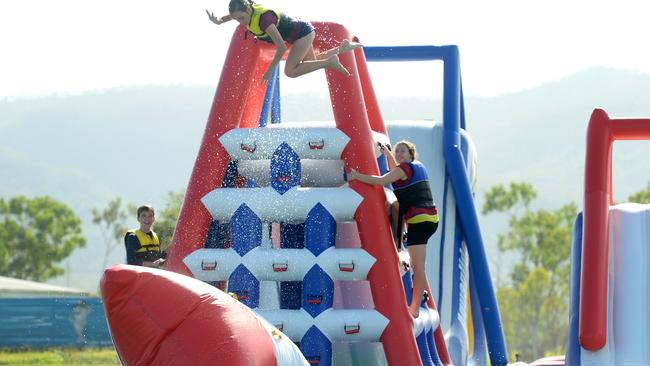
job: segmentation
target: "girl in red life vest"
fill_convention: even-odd
[[[289,77],[297,77],[319,69],[325,68],[335,70],[349,76],[349,72],[339,61],[338,54],[362,47],[361,43],[343,40],[339,46],[316,55],[312,43],[315,37],[314,27],[308,22],[293,18],[274,10],[265,8],[251,0],[231,0],[229,4],[229,14],[218,18],[206,9],[210,21],[218,25],[234,19],[247,28],[257,39],[275,44],[276,50],[274,57],[263,76],[264,83],[270,79],[275,68],[281,60],[287,48],[284,41],[292,44],[285,65],[285,74]]]
[[[426,257],[426,245],[428,240],[437,230],[439,219],[429,186],[427,170],[423,164],[416,160],[416,149],[414,144],[408,141],[400,141],[395,146],[393,155],[388,147],[380,144],[380,150],[387,158],[389,171],[381,176],[362,174],[353,169],[348,175],[348,181],[356,180],[373,185],[384,185],[391,183],[399,204],[399,214],[407,225],[407,246],[414,274],[412,301],[408,310],[415,319],[419,316],[419,310],[423,297],[423,293],[428,287],[428,282],[425,271]]]

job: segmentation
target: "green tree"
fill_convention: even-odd
[[[81,221],[68,206],[48,196],[29,198],[18,196],[8,199],[0,198],[0,275],[38,281],[42,281],[64,274],[64,269],[58,265],[76,249],[85,246],[86,241],[82,234]]]
[[[535,359],[550,353],[561,353],[566,344],[566,331],[568,324],[569,277],[570,271],[570,252],[573,223],[577,214],[577,207],[572,202],[552,211],[542,209],[535,211],[529,207],[537,195],[533,187],[527,183],[511,183],[509,189],[501,185],[493,186],[486,195],[486,201],[482,210],[483,214],[502,212],[508,214],[509,231],[498,236],[498,245],[500,252],[515,252],[518,261],[514,266],[509,276],[510,282],[496,290],[504,324],[504,330],[511,354],[519,353],[524,359]]]
[[[161,246],[164,251],[170,244],[184,198],[184,191],[178,191],[176,192],[168,192],[165,203],[166,203],[165,208],[158,212],[156,212],[156,217],[155,230],[161,241]]]
[[[567,328],[567,312],[566,299],[557,295],[551,282],[551,274],[546,270],[539,267],[532,270],[523,282],[516,286],[508,286],[500,287],[497,291],[504,329],[508,342],[509,349],[512,354],[517,353],[525,360],[534,360],[546,354],[563,354],[565,345]]]
[[[505,212],[514,217],[517,213],[517,208],[522,207],[525,209],[529,209],[530,204],[537,196],[537,194],[532,186],[528,183],[523,183],[511,182],[509,190],[502,185],[495,185],[486,193],[485,202],[481,212],[485,215],[495,211],[501,212]]]
[[[650,182],[648,182],[647,187],[644,189],[629,196],[628,198],[628,202],[634,202],[643,204],[647,204],[650,203]]]
[[[120,247],[123,241],[124,236],[127,230],[125,222],[128,216],[127,209],[122,203],[121,197],[117,197],[110,201],[105,208],[101,210],[94,208],[91,210],[92,218],[92,222],[99,227],[104,244],[104,253],[102,265],[102,269],[106,268],[109,256],[116,247]]]

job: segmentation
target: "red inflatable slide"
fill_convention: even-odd
[[[124,365],[159,365],[181,366],[220,365],[227,366],[258,365],[262,366],[287,365],[309,365],[298,349],[289,339],[250,310],[227,294],[208,284],[190,277],[167,271],[127,265],[115,265],[106,270],[101,281],[101,291],[111,334],[120,359]]]

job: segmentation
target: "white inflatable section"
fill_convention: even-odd
[[[419,336],[423,332],[428,332],[433,329],[437,329],[440,323],[439,315],[437,311],[427,308],[421,307],[418,318],[414,319],[413,324],[413,332],[415,337]]]
[[[623,366],[650,365],[650,300],[648,263],[650,262],[650,252],[648,248],[650,244],[650,205],[643,205],[632,203],[626,203],[610,207],[609,270],[608,289],[607,337],[605,346],[601,350],[594,352],[581,349],[580,362],[581,366],[591,365],[598,366],[612,365]]]
[[[273,342],[277,361],[277,365],[288,366],[309,366],[309,362],[304,357],[299,349],[291,339],[263,318],[259,318],[259,320],[270,336]]]
[[[458,301],[459,310],[461,318],[466,319],[467,307],[466,297],[469,274],[469,262],[466,249],[463,249],[459,263],[460,268],[454,267],[454,247],[455,233],[457,229],[456,216],[456,202],[451,182],[447,180],[442,141],[442,123],[433,121],[385,121],[392,145],[401,140],[408,140],[416,144],[419,160],[424,163],[428,170],[432,194],[439,210],[441,221],[437,231],[428,242],[426,270],[432,292],[440,313],[440,323],[445,333],[450,329],[451,321],[452,299],[461,297]],[[467,142],[467,161],[470,184],[473,190],[476,184],[477,155],[475,146],[467,133],[461,130],[462,139]],[[270,127],[287,129],[298,128],[327,130],[333,128],[333,122],[326,121],[318,122],[284,123]],[[382,134],[373,132],[375,151],[377,158],[381,155],[376,142],[389,143],[388,137]],[[456,277],[460,278],[461,287],[458,294],[452,293],[453,287],[452,280]],[[442,262],[440,258],[440,249],[443,245]],[[442,241],[442,232],[445,232],[444,243]],[[438,294],[442,293],[442,301]]]
[[[304,309],[299,310],[253,310],[258,314],[279,329],[294,341],[299,342],[312,325],[316,325],[327,337],[331,341],[355,342],[359,341],[374,342],[378,341],[388,323],[388,319],[376,310],[352,309],[348,310],[330,309],[326,310],[313,319]]]
[[[465,249],[459,262],[460,268],[454,268],[454,237],[457,229],[456,216],[456,202],[451,182],[446,179],[442,140],[442,123],[433,121],[391,121],[386,123],[392,145],[401,140],[407,140],[413,142],[417,149],[417,158],[427,167],[431,191],[439,212],[441,221],[437,230],[428,243],[426,269],[427,275],[433,295],[441,315],[441,324],[445,333],[450,329],[451,321],[452,299],[466,293],[469,274],[467,253]],[[467,151],[467,160],[470,183],[473,190],[476,182],[476,168],[477,160],[475,147],[468,135],[462,131],[463,139],[468,142]],[[453,285],[452,281],[455,276],[462,277],[460,294],[452,294]],[[460,300],[458,305],[464,318],[466,318],[466,300]],[[441,244],[444,246],[441,267],[440,252]],[[447,184],[447,190],[445,198],[445,188]],[[444,232],[444,243],[442,236]]]
[[[375,310],[368,284],[364,280],[375,261],[367,252],[348,243],[341,243],[342,232],[337,232],[337,247],[328,249],[316,258],[306,249],[272,249],[272,236],[268,231],[268,223],[287,222],[303,222],[312,208],[319,202],[337,219],[338,227],[357,226],[341,224],[352,219],[362,197],[346,186],[343,180],[343,163],[339,158],[350,138],[334,127],[333,122],[271,124],[267,129],[235,129],[222,136],[220,141],[234,160],[238,160],[238,172],[261,186],[268,186],[270,160],[277,148],[285,141],[301,157],[301,186],[292,189],[281,195],[271,188],[233,188],[215,189],[201,200],[216,221],[229,222],[235,211],[244,203],[259,217],[263,224],[262,245],[241,257],[233,249],[200,249],[185,258],[184,262],[197,278],[207,281],[226,280],[239,264],[244,264],[260,281],[260,306],[256,311],[293,340],[300,341],[309,328],[315,325],[335,344],[334,365],[365,364],[386,365],[381,343],[377,343],[389,321]],[[392,144],[403,138],[417,144],[419,159],[428,167],[432,191],[445,225],[444,231],[440,228],[429,243],[427,270],[434,297],[438,297],[439,288],[443,290],[442,308],[451,309],[451,298],[459,295],[451,293],[453,278],[467,277],[467,259],[460,259],[461,269],[453,269],[453,244],[456,227],[455,218],[455,202],[450,184],[445,198],[445,169],[441,145],[442,125],[432,122],[409,122],[387,123]],[[276,281],[299,281],[314,264],[319,264],[335,282],[335,306],[313,319],[305,310],[278,310]],[[414,335],[444,325],[436,312],[421,308],[419,317],[414,323]],[[376,142],[389,143],[387,135],[373,133],[375,153],[377,157],[382,156]],[[475,150],[469,141],[469,170],[475,180]],[[443,260],[440,265],[440,250],[441,232],[445,232]]]
[[[281,195],[271,187],[263,188],[218,188],[204,196],[201,200],[204,205],[212,215],[214,220],[218,220],[222,222],[228,222],[241,204],[246,204],[263,222],[298,221],[304,221],[313,207],[318,203],[322,204],[335,219],[341,221],[352,221],[357,207],[362,202],[362,197],[349,187],[331,188],[312,188],[294,187]]]
[[[334,129],[340,132],[344,137],[348,139],[343,146],[349,141],[349,138],[338,129],[333,121],[306,121],[304,122],[284,122],[280,124],[275,124],[267,125],[266,129],[279,129],[283,130],[283,133],[291,133],[291,131],[309,129],[320,131],[325,131]],[[390,143],[388,136],[374,131],[372,131],[372,136],[374,140],[375,152],[375,156],[378,157],[382,154],[376,142],[381,142],[382,144],[386,144]],[[331,137],[341,137],[338,133],[333,133]],[[331,159],[337,159],[341,156],[337,157]],[[311,133],[309,136],[313,136]]]
[[[301,159],[301,176],[300,187],[338,187],[346,183],[344,179],[344,164],[342,160],[323,160]],[[269,182],[270,160],[243,160],[238,162],[238,173],[252,180],[259,186],[268,186]]]
[[[203,281],[218,281],[227,280],[235,269],[242,263],[259,281],[302,281],[307,272],[317,263],[333,280],[351,281],[356,280],[365,280],[370,269],[376,260],[363,249],[329,248],[316,257],[308,249],[284,249],[280,250],[268,248],[256,247],[241,257],[233,248],[223,249],[200,249],[193,252],[182,261],[191,270],[194,277]]]
[[[286,142],[302,159],[340,159],[341,153],[350,139],[341,131],[335,127],[315,127],[305,128],[296,124],[279,124],[269,128],[243,128],[230,130],[218,139],[233,159],[238,160],[255,159],[253,160],[271,159],[272,155],[281,144]]]

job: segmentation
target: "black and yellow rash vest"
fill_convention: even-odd
[[[129,234],[134,234],[138,241],[139,247],[135,248],[135,254],[137,258],[143,261],[152,261],[161,258],[161,250],[159,238],[155,232],[147,233],[139,229],[133,229],[128,231],[125,238],[129,236]]]
[[[403,215],[405,221],[412,224],[430,221],[436,223],[439,221],[436,208],[429,185],[427,171],[424,165],[418,161],[400,164],[399,167],[403,169],[408,176],[409,174],[408,169],[410,168],[412,175],[406,180],[394,182],[392,185],[400,206],[400,215]]]
[[[258,39],[272,43],[272,40],[268,34],[261,28],[260,23],[262,15],[270,11],[274,13],[277,19],[275,25],[284,40],[286,40],[290,36],[294,29],[295,23],[294,25],[295,20],[277,11],[263,7],[259,4],[254,3],[252,6],[253,12],[249,23],[246,28]]]

